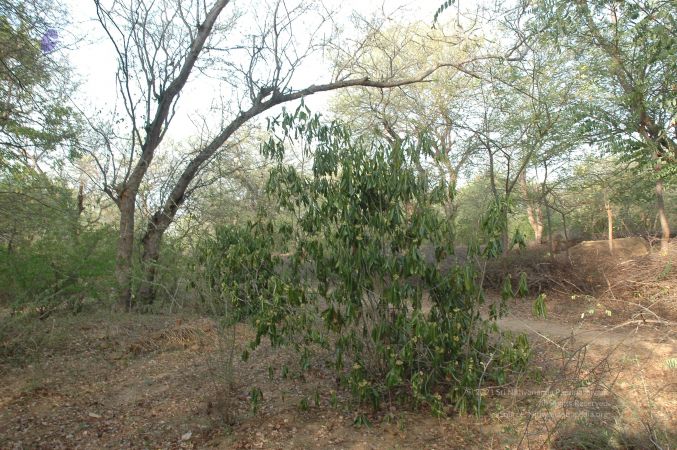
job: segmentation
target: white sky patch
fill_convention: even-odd
[[[97,20],[94,2],[90,0],[65,0],[72,23],[68,31],[79,43],[66,53],[80,84],[74,101],[87,115],[110,114],[116,106],[120,110],[122,106],[115,77],[117,66],[117,59],[114,49]],[[336,22],[350,30],[350,16],[355,12],[366,17],[374,15],[389,17],[392,21],[409,22],[420,21],[432,23],[434,14],[443,0],[395,0],[380,2],[360,0],[326,1],[327,9],[338,11]],[[197,117],[208,114],[211,101],[219,87],[216,81],[193,76],[184,90],[176,116],[168,134],[169,139],[183,140],[196,134],[195,122]],[[328,62],[319,55],[308,60],[295,76],[293,87],[300,88],[313,84],[330,82],[331,69]],[[321,93],[304,99],[313,112],[322,112],[327,110],[328,101],[333,93]],[[458,0],[463,9],[476,8],[477,0]],[[443,13],[452,17],[456,15],[456,4]],[[232,4],[241,7],[241,3],[235,0]],[[278,110],[272,110],[267,115],[274,115]],[[296,32],[304,32],[297,28]]]

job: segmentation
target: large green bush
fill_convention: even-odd
[[[268,190],[285,213],[292,217],[292,224],[277,225],[262,218],[246,227],[228,229],[214,242],[223,255],[217,272],[227,299],[251,316],[258,334],[252,348],[267,336],[273,345],[292,344],[301,356],[302,367],[308,366],[313,349],[324,347],[334,355],[332,365],[339,376],[361,400],[378,408],[383,400],[401,396],[430,406],[434,413],[441,414],[450,409],[481,412],[482,406],[479,390],[484,383],[505,381],[511,370],[521,370],[529,357],[526,339],[508,340],[499,335],[494,320],[502,313],[504,304],[494,305],[489,320],[479,313],[485,300],[476,266],[470,262],[442,271],[440,262],[453,252],[453,229],[438,208],[449,194],[446,184],[433,184],[419,168],[432,154],[424,137],[393,144],[356,140],[342,124],[324,124],[301,108],[293,115],[284,114],[270,126],[281,135],[266,144],[263,154],[279,161],[270,176]],[[285,144],[301,144],[313,161],[312,173],[306,174],[282,162]],[[275,236],[286,236],[290,252],[288,258],[275,258]],[[470,254],[480,258],[477,247]],[[433,256],[423,250],[432,248]]]

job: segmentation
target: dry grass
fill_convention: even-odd
[[[129,345],[129,351],[134,354],[137,355],[158,351],[163,351],[185,349],[198,349],[214,343],[217,338],[217,328],[213,321],[206,319],[194,320],[187,323],[178,320],[175,326],[168,329],[158,331],[148,336],[143,336]]]
[[[608,301],[624,306],[631,314],[631,319],[645,323],[664,323],[672,326],[677,320],[677,242],[672,242],[666,254],[656,251],[642,257],[634,258],[619,262],[612,267],[601,267],[600,272],[604,283],[599,296]]]
[[[603,318],[606,324],[631,324],[674,327],[677,321],[677,242],[672,242],[667,253],[657,251],[641,256],[628,256],[622,252],[618,255],[596,254],[585,257],[570,258],[566,251],[552,256],[543,248],[526,249],[487,263],[485,284],[491,289],[500,290],[506,275],[510,275],[515,286],[521,273],[526,273],[531,294],[547,293],[549,298],[559,300],[561,309],[569,309],[566,304],[576,304],[575,298],[587,298],[597,311],[613,310],[613,317]]]

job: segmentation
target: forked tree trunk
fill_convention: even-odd
[[[230,0],[216,0],[204,17],[203,21],[197,25],[185,54],[178,57],[184,61],[180,67],[172,66],[172,70],[163,72],[156,77],[155,73],[145,72],[147,76],[153,75],[153,80],[148,82],[149,93],[156,90],[156,81],[160,82],[160,94],[155,96],[157,102],[154,113],[149,102],[144,126],[145,136],[142,142],[138,142],[140,153],[138,161],[130,167],[127,175],[120,185],[116,197],[110,190],[106,191],[115,201],[120,211],[120,226],[116,260],[116,277],[118,285],[118,302],[127,309],[132,309],[132,260],[134,244],[134,224],[136,199],[140,186],[153,159],[155,151],[162,141],[167,127],[171,121],[176,101],[185,85],[221,12],[228,4]],[[118,77],[129,113],[134,124],[138,118],[135,111],[136,98],[124,90],[135,77],[131,74],[129,59],[136,60],[132,55],[138,51],[141,62],[152,55],[143,46],[130,51],[127,45],[118,46],[113,35],[119,32],[124,34],[108,12],[103,8],[99,2],[95,2],[101,24],[112,40],[118,53],[119,66]],[[138,19],[139,22],[126,24],[132,27],[129,37],[136,37],[135,27],[143,26],[139,23],[150,16],[146,9],[146,16]],[[114,27],[118,32],[111,32],[109,27]],[[141,130],[135,129],[136,135],[142,134]],[[145,26],[142,36],[146,36]]]
[[[664,189],[662,180],[658,179],[656,183],[656,189],[655,187],[659,221],[660,221],[662,235],[661,238],[661,252],[667,252],[669,247],[670,235],[670,229],[669,224],[665,210],[664,199]]]
[[[176,201],[165,205],[165,209],[158,212],[149,220],[146,231],[142,239],[142,251],[141,260],[143,273],[141,283],[138,290],[138,300],[141,305],[147,305],[152,304],[155,299],[157,288],[157,282],[156,278],[162,240],[164,234],[173,220],[178,209],[183,202],[183,196],[176,198]]]
[[[239,128],[249,120],[278,105],[300,99],[316,93],[329,91],[356,86],[385,88],[396,87],[421,81],[426,78],[437,69],[433,69],[424,72],[421,76],[403,81],[381,82],[371,80],[367,77],[354,80],[347,80],[321,85],[313,85],[301,90],[285,94],[276,91],[270,98],[264,101],[259,99],[247,110],[242,112],[191,160],[183,171],[163,205],[154,215],[148,224],[146,233],[142,241],[143,247],[142,259],[144,274],[139,291],[139,298],[146,303],[152,302],[155,292],[155,275],[162,237],[164,233],[173,221],[179,208],[183,204],[188,188],[200,171],[209,160],[228,140]],[[408,211],[413,211],[413,205],[408,205]],[[506,229],[504,241],[508,242]]]
[[[368,76],[309,86],[296,91],[280,90],[280,86],[271,86],[267,96],[262,88],[249,109],[242,111],[205,146],[201,148],[185,167],[164,204],[150,221],[143,242],[142,258],[144,274],[138,294],[146,302],[151,301],[154,295],[156,268],[163,234],[174,219],[177,210],[181,205],[190,184],[213,156],[244,123],[264,112],[281,104],[301,99],[313,94],[351,87],[371,87],[385,89],[415,84],[425,80],[436,71],[444,67],[462,67],[456,63],[440,63],[412,78],[388,81],[371,80]],[[131,307],[132,256],[134,241],[134,211],[136,195],[154,156],[155,151],[163,139],[178,97],[185,85],[218,16],[230,0],[217,0],[206,16],[203,23],[198,26],[177,77],[169,83],[159,97],[153,121],[145,125],[146,137],[141,146],[141,155],[116,201],[121,212],[116,274],[120,290],[119,299],[127,308]],[[119,54],[119,59],[126,62],[128,54]],[[122,73],[123,79],[128,80],[128,73]],[[127,69],[127,64],[121,64],[123,71]],[[156,89],[152,82],[148,89]],[[131,96],[126,101],[133,102]]]

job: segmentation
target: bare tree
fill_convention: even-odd
[[[215,0],[209,5],[203,0],[182,1],[176,0],[94,0],[99,23],[115,48],[118,62],[117,83],[124,108],[118,119],[125,127],[105,127],[93,124],[101,147],[90,151],[102,175],[101,186],[121,211],[116,273],[119,290],[119,302],[126,308],[133,307],[132,276],[133,251],[135,246],[135,223],[139,190],[173,121],[180,98],[191,76],[200,73],[207,75],[218,91],[228,92],[228,99],[222,103],[215,115],[219,120],[216,131],[209,127],[184,159],[184,163],[174,171],[166,194],[147,222],[141,239],[143,276],[138,292],[138,301],[148,303],[154,299],[155,274],[162,238],[186,200],[200,186],[195,181],[214,157],[230,144],[240,129],[252,119],[278,105],[317,93],[355,86],[388,88],[421,82],[441,67],[463,67],[463,62],[440,63],[407,78],[374,79],[337,72],[329,82],[296,88],[293,84],[305,61],[326,43],[318,37],[328,18],[317,4],[301,4],[290,8],[285,1],[248,5],[256,16],[246,19],[246,11],[237,10],[229,0]],[[307,18],[315,11],[315,27],[309,31]],[[301,40],[295,28],[303,19],[305,28]]]
[[[431,144],[436,156],[433,161],[422,161],[419,169],[444,181],[452,191],[456,189],[460,172],[471,158],[473,149],[466,145],[455,124],[464,111],[463,102],[478,80],[473,67],[467,65],[463,71],[451,69],[438,71],[427,83],[387,90],[378,90],[365,88],[346,90],[340,93],[333,109],[343,117],[348,117],[352,126],[364,134],[375,133],[393,143],[402,141],[405,136],[416,136],[423,133],[431,137]],[[416,73],[422,69],[443,60],[460,59],[477,63],[487,57],[479,52],[479,46],[474,43],[472,33],[438,24],[435,30],[431,30],[428,24],[415,23],[407,25],[395,25],[366,28],[369,39],[364,46],[364,54],[357,56],[344,51],[338,53],[336,63],[338,67],[350,68],[351,72],[378,74],[382,77],[406,77]],[[450,197],[445,204],[447,219],[453,220],[455,211],[454,198]]]

